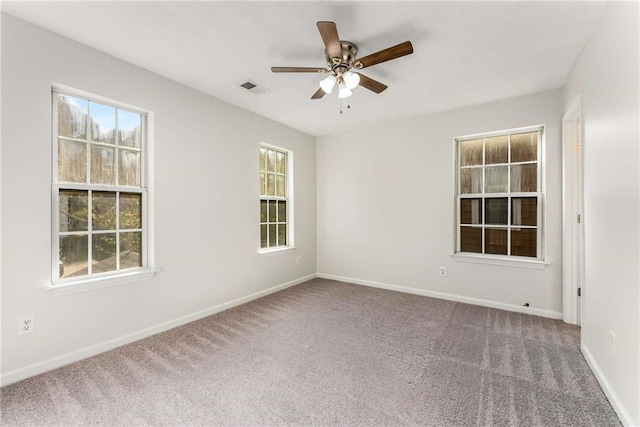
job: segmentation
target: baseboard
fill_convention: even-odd
[[[307,281],[318,276],[314,273],[309,275],[221,304],[147,328],[98,344],[78,350],[2,374],[0,378],[0,385],[4,386],[63,366],[113,349],[168,330],[200,319],[279,291]]]
[[[595,359],[584,343],[581,347],[582,353],[604,392],[623,425],[627,427],[640,426],[640,419],[638,423],[634,423],[630,415],[620,401],[620,400],[614,390],[609,383],[604,374],[601,370]]]
[[[562,319],[562,313],[553,311],[522,306],[463,296],[408,287],[372,281],[320,273],[316,277],[327,279],[384,289],[413,294],[452,301],[465,303],[493,308],[509,311],[534,315],[554,319]]]

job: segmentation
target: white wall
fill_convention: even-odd
[[[314,138],[225,103],[3,13],[2,24],[2,374],[7,373],[239,298],[316,272],[316,166]],[[161,271],[154,280],[58,297],[44,289],[50,280],[51,222],[51,87],[52,81],[151,110],[155,113],[155,238],[156,265]],[[295,253],[259,258],[258,144],[262,141],[295,151]],[[36,333],[17,336],[17,318],[31,314],[36,315]],[[296,266],[295,257],[301,256],[304,264]]]
[[[581,92],[583,128],[585,259],[584,307],[582,329],[583,347],[608,391],[614,394],[609,396],[622,419],[631,425],[640,425],[640,154],[639,121],[639,3],[609,2],[595,30],[570,75],[564,91],[564,107],[568,107]],[[610,331],[616,334],[616,351],[613,355]]]
[[[387,123],[365,129],[317,138],[318,200],[318,271],[323,274],[406,287],[420,291],[438,292],[520,307],[528,302],[532,308],[557,317],[561,309],[561,138],[562,94],[560,89],[538,94],[442,113]],[[546,124],[546,201],[547,223],[546,232],[547,258],[552,264],[541,270],[460,262],[451,258],[454,246],[454,137],[526,126]],[[439,266],[447,266],[447,277],[439,277]]]

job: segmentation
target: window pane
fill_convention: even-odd
[[[141,144],[141,115],[131,112],[122,110],[118,110],[118,120],[119,138],[118,145],[135,148],[140,148]]]
[[[58,182],[78,183],[107,185],[140,186],[144,177],[142,173],[143,115],[88,100],[60,94],[57,98],[58,156]],[[88,232],[87,235],[59,236],[60,278],[116,271],[120,261],[124,267],[142,265],[142,231],[119,233],[117,229],[142,229],[142,194],[133,192],[121,193],[114,191],[84,191],[64,189],[58,193],[59,219],[58,231],[62,234]],[[119,250],[124,251],[121,258]]]
[[[261,248],[266,248],[267,246],[267,225],[261,225],[260,228],[260,236]]]
[[[90,106],[91,140],[111,144],[115,144],[115,108],[92,102],[91,101]]]
[[[278,208],[278,218],[278,222],[286,222],[286,202],[284,201],[279,201],[277,206]]]
[[[266,191],[266,177],[265,173],[260,173],[260,195],[263,196],[267,194]]]
[[[88,274],[88,236],[84,235],[85,236],[61,236],[59,241],[60,249],[60,261],[63,265],[60,269],[60,278],[82,276]]]
[[[280,246],[285,246],[286,244],[286,224],[280,224],[276,227],[278,227],[278,241],[277,245]]]
[[[111,185],[115,184],[115,152],[114,148],[92,145],[91,150],[91,182],[98,184],[106,184]]]
[[[499,229],[485,228],[485,253],[492,254],[507,255],[507,229]]]
[[[66,95],[58,94],[58,135],[81,139],[86,139],[86,132],[88,108],[88,102],[82,99],[73,97]]]
[[[265,171],[267,170],[266,159],[267,158],[266,149],[261,147],[260,149],[259,160],[259,165],[260,171]]]
[[[125,232],[120,234],[120,269],[124,269],[138,267],[142,265],[142,232]]]
[[[107,234],[94,234],[92,237],[92,272],[93,274],[116,270],[117,267],[116,262],[116,233],[109,233]]]
[[[75,190],[60,190],[59,195],[59,232],[84,231],[88,230],[88,192]]]
[[[269,247],[273,247],[277,246],[277,226],[274,224],[270,224],[269,226],[268,224],[269,232]]]
[[[276,150],[260,147],[259,152],[260,178],[260,187],[261,197],[269,198],[272,200],[261,200],[260,207],[260,248],[268,248],[286,245],[287,238],[286,219],[287,221],[286,201],[274,200],[276,198],[285,198],[287,190],[286,185],[287,154]]]
[[[515,134],[511,135],[511,163],[516,162],[533,161],[537,160],[537,144],[538,132],[531,132],[529,133]]]
[[[460,229],[460,248],[461,252],[465,252],[482,253],[482,229],[478,227],[469,227],[461,226]]]
[[[489,198],[485,200],[485,224],[502,224],[506,225],[508,217],[508,198]]]
[[[471,169],[461,169],[460,174],[460,190],[461,194],[471,194],[482,193],[482,168],[473,168]]]
[[[100,192],[94,191],[92,194],[92,230],[116,230],[116,192]]]
[[[482,224],[482,199],[460,199],[460,216],[461,224]]]
[[[488,138],[485,139],[485,164],[508,163],[508,135],[503,135],[505,136],[500,136]]]
[[[526,164],[524,165],[515,165],[511,166],[511,192],[537,192],[537,164]]]
[[[487,167],[485,170],[485,177],[486,181],[485,186],[485,193],[506,193],[508,190],[508,166],[501,166],[499,167]]]
[[[268,222],[277,222],[276,211],[277,202],[272,200],[267,203],[269,203],[268,210]]]
[[[267,150],[268,171],[271,172],[275,172],[276,168],[276,154],[274,150]]]
[[[142,228],[142,195],[137,193],[120,193],[119,204],[120,202],[119,215],[120,215],[119,222],[119,229],[137,229]]]
[[[86,182],[87,166],[87,145],[84,143],[59,139],[58,144],[58,180],[62,182]]]
[[[281,175],[276,175],[276,196],[281,197],[285,197],[285,177]]]
[[[525,229],[523,228],[511,228],[511,255],[531,257],[537,257],[537,228],[531,228]]]
[[[460,165],[463,166],[478,165],[482,165],[483,160],[483,156],[482,152],[483,148],[483,139],[477,139],[475,140],[460,141]]]
[[[526,198],[512,198],[512,224],[514,225],[537,226],[537,198],[533,197]]]
[[[279,173],[284,174],[285,172],[286,155],[285,154],[281,152],[277,152],[276,155],[277,160],[276,167],[276,172]]]
[[[276,195],[275,194],[275,175],[271,174],[267,174],[267,195],[272,196]]]
[[[128,186],[140,186],[140,154],[141,153],[127,150],[120,150],[119,169],[119,185]]]
[[[264,223],[268,222],[267,213],[267,201],[265,200],[261,200],[260,203],[260,222]]]

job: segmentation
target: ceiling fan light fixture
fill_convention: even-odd
[[[352,95],[352,91],[344,84],[340,83],[339,86],[338,98],[340,98],[341,99],[350,97]]]
[[[330,94],[332,91],[337,81],[336,77],[332,74],[327,77],[319,82],[319,84],[321,88],[326,94]]]
[[[355,88],[359,85],[360,81],[360,77],[358,73],[347,71],[343,76],[344,82],[346,87],[351,90]]]

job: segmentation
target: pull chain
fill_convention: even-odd
[[[344,99],[340,98],[340,114],[343,114],[343,100]],[[349,109],[351,108],[350,104],[350,100],[351,99],[347,98],[347,109]]]

